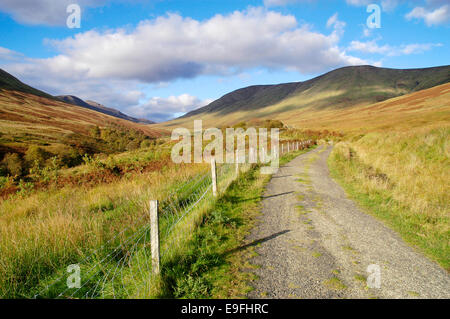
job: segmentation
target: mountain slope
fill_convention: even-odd
[[[65,102],[70,104],[79,106],[109,115],[136,123],[152,124],[156,123],[145,119],[138,119],[127,115],[115,109],[107,107],[99,103],[92,101],[85,101],[75,96],[71,95],[64,95],[62,96],[57,96],[57,98]]]
[[[237,90],[226,95],[206,106],[193,111],[176,120],[167,123],[167,126],[177,125],[198,118],[217,122],[222,125],[235,123],[239,121],[244,121],[254,118],[270,118],[279,117],[281,114],[307,108],[311,110],[339,109],[359,105],[366,105],[378,102],[445,83],[450,82],[450,66],[437,67],[420,69],[395,69],[379,68],[371,66],[357,66],[341,68],[304,82],[298,82],[274,85],[253,86]]]
[[[1,69],[0,70],[0,90],[13,90],[26,93],[32,94],[38,96],[49,98],[53,99],[54,97],[42,91],[36,89],[32,87],[25,84],[10,74],[5,71]]]
[[[115,109],[106,107],[98,103],[94,102],[86,102],[76,96],[70,95],[58,96],[56,97],[44,92],[34,88],[24,83],[4,70],[0,69],[0,91],[14,91],[26,93],[45,98],[62,101],[66,103],[83,107],[99,112],[115,117],[136,123],[153,124],[155,123],[151,121],[146,119],[138,119],[127,115]]]
[[[393,98],[380,102],[367,105],[359,105],[347,108],[335,109],[326,109],[318,110],[306,108],[281,114],[275,118],[292,126],[317,130],[329,130],[345,132],[364,133],[374,131],[384,131],[388,130],[405,131],[421,127],[438,127],[445,126],[449,127],[450,123],[450,83],[445,83],[434,87]]]
[[[160,136],[162,132],[147,125],[135,123],[85,108],[60,101],[22,92],[4,90],[0,92],[0,154],[11,152],[17,152],[21,153],[31,145],[44,145],[50,147],[56,147],[66,144],[66,137],[72,135],[80,137],[89,137],[93,127],[110,127],[116,125],[136,131],[139,131],[148,136],[154,137]]]

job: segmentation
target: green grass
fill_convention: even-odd
[[[293,152],[283,155],[280,159],[280,166],[285,164],[291,161],[298,156],[305,153],[310,151],[316,148],[317,146],[318,145],[314,145],[309,148],[310,149],[301,150]]]
[[[255,166],[248,171],[240,175],[236,181],[232,182],[227,190],[214,206],[209,213],[205,214],[201,223],[194,232],[193,237],[182,252],[163,265],[160,280],[160,287],[152,297],[161,298],[243,298],[251,289],[248,284],[252,280],[256,279],[255,275],[243,270],[256,268],[247,261],[255,255],[254,248],[258,246],[259,242],[246,243],[245,238],[254,225],[254,219],[260,212],[260,203],[266,182],[270,181],[270,176],[260,174],[259,167]],[[303,150],[284,155],[280,160],[280,165],[285,164],[308,150]]]
[[[414,212],[407,204],[403,204],[396,199],[393,193],[397,184],[389,183],[389,176],[384,177],[383,181],[377,181],[378,184],[389,185],[381,187],[373,187],[373,176],[382,175],[379,173],[374,174],[374,169],[363,162],[356,156],[350,160],[341,153],[335,149],[328,160],[331,176],[344,188],[348,195],[358,203],[368,213],[379,219],[401,235],[406,242],[418,248],[430,258],[436,261],[449,272],[450,268],[450,252],[448,222],[448,216],[443,215],[441,216]],[[412,178],[407,175],[403,178],[411,178],[411,183],[415,183]],[[437,187],[440,185],[431,185],[428,187]],[[415,198],[410,198],[413,203]]]
[[[244,260],[252,254],[252,249],[257,243],[244,244],[244,239],[252,227],[254,217],[258,214],[261,198],[265,183],[269,180],[269,176],[260,174],[257,166],[242,175],[230,185],[228,189],[214,206],[211,212],[204,217],[200,225],[194,232],[193,238],[182,253],[176,256],[162,266],[161,279],[161,290],[154,296],[161,298],[242,298],[249,289],[247,282],[252,279],[252,275],[241,271],[241,267],[252,267]]]
[[[366,283],[367,279],[366,276],[360,274],[356,274],[354,277],[354,279],[360,282]]]
[[[167,165],[162,170],[137,172],[112,182],[89,186],[81,185],[37,190],[23,196],[15,195],[0,204],[0,268],[0,296],[4,298],[28,298],[41,291],[40,297],[53,298],[65,289],[66,266],[70,264],[80,263],[83,282],[90,281],[75,297],[82,297],[81,293],[91,291],[93,284],[102,280],[101,274],[115,269],[117,260],[104,263],[100,261],[126,239],[148,222],[145,218],[141,220],[139,216],[148,216],[148,199],[164,199],[176,189],[177,199],[186,203],[183,193],[189,191],[178,188],[185,183],[190,190],[189,180],[208,171],[208,165],[191,165],[173,166]],[[257,243],[244,249],[238,249],[244,244],[243,239],[251,227],[252,216],[259,212],[258,205],[268,175],[260,175],[257,166],[244,173],[227,189],[228,184],[234,177],[234,169],[225,170],[219,177],[218,186],[221,196],[218,201],[208,195],[174,227],[170,234],[161,238],[161,251],[168,251],[162,258],[162,277],[155,279],[140,270],[148,264],[148,246],[141,242],[134,247],[124,247],[117,257],[127,254],[127,264],[122,267],[120,282],[108,281],[105,289],[92,297],[146,298],[151,297],[236,297],[244,295],[248,288],[244,283],[254,277],[238,270],[253,267],[245,261],[255,254],[252,249]],[[154,159],[157,154],[147,154],[141,150],[114,156],[113,163],[138,166]],[[134,224],[127,232],[98,252],[95,260],[79,263],[94,250],[100,247],[126,225]],[[98,277],[91,279],[83,277],[91,266],[103,268]],[[73,169],[82,172],[99,170],[96,165],[87,164]],[[162,216],[159,230],[165,234],[171,223]],[[280,160],[284,163],[305,151],[288,154]],[[49,291],[44,287],[60,277],[64,278]],[[144,236],[148,242],[149,233]]]
[[[324,282],[323,284],[329,288],[335,290],[343,290],[347,288],[347,286],[337,277],[333,277],[325,281]]]

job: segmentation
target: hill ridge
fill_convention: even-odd
[[[305,81],[266,85],[255,85],[241,88],[223,95],[222,97],[203,107],[192,111],[179,118],[183,119],[204,114],[218,113],[222,116],[239,111],[260,110],[270,106],[275,105],[292,98],[314,99],[314,95],[324,97],[328,91],[329,96],[321,101],[317,99],[308,105],[320,109],[331,107],[340,108],[364,103],[369,104],[383,101],[388,99],[450,82],[450,65],[425,68],[401,69],[383,68],[367,65],[349,66],[330,71],[311,79]],[[305,107],[306,105],[291,103],[290,109]]]
[[[47,93],[32,87],[24,83],[6,71],[0,68],[0,90],[16,91],[50,99],[64,102],[69,104],[83,107],[95,111],[118,118],[137,123],[150,124],[154,124],[155,122],[145,119],[140,119],[132,117],[112,108],[106,107],[96,102],[92,102],[98,105],[91,104],[73,95],[69,95],[53,96]]]

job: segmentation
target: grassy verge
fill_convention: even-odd
[[[52,279],[70,265],[78,262],[116,236],[127,224],[129,230],[108,244],[108,248],[116,247],[123,240],[148,223],[148,199],[164,199],[169,193],[198,174],[205,172],[206,165],[191,165],[182,169],[173,168],[156,172],[136,174],[131,178],[125,178],[109,184],[101,184],[94,187],[81,186],[39,191],[22,197],[18,195],[0,203],[0,285],[0,298],[24,298],[32,297],[38,284],[48,278]]]
[[[106,262],[102,261],[103,257],[108,256],[122,243],[148,223],[148,199],[165,199],[175,189],[180,196],[179,186],[208,171],[208,165],[190,165],[180,167],[170,166],[157,171],[146,171],[121,178],[111,183],[103,183],[96,185],[45,189],[21,195],[15,195],[0,203],[0,298],[29,298],[40,292],[40,297],[52,298],[65,291],[65,279],[67,265],[79,263],[97,250],[96,257],[80,264],[86,285],[79,293],[95,291],[91,297],[130,297],[175,296],[170,280],[158,284],[150,283],[141,268],[148,265],[148,257],[145,253],[149,234],[142,234],[140,242],[124,245],[119,253]],[[221,198],[219,203],[208,195],[175,226],[168,237],[162,239],[162,249],[169,251],[163,259],[163,266],[185,257],[193,246],[194,256],[199,244],[192,244],[198,226],[206,223],[211,219],[221,220],[220,210],[231,216],[237,213],[245,226],[250,219],[252,205],[258,202],[260,197],[257,193],[262,190],[262,180],[267,176],[251,177],[247,171],[228,191],[237,193],[227,193]],[[112,269],[110,276],[116,277],[115,267],[118,263],[124,276],[120,276],[120,283],[114,282],[103,292],[90,284],[95,283],[96,275],[90,279],[89,269],[97,265],[105,269],[99,271],[98,277]],[[234,176],[234,166],[230,165],[229,169],[219,174],[218,190],[225,190]],[[244,237],[245,229],[238,224],[237,237],[233,238],[236,229],[229,228],[229,237],[237,243]],[[129,152],[119,161],[142,163],[143,159],[134,157],[135,153]],[[159,229],[164,233],[173,223],[173,219],[166,222],[164,217]],[[98,283],[110,282],[107,277],[99,277]],[[44,287],[56,280],[58,282],[48,290]],[[127,264],[117,262],[126,255]],[[123,229],[127,226],[126,232],[116,237]],[[247,204],[242,194],[255,196],[246,198]],[[185,204],[189,203],[182,198],[177,198]],[[228,211],[235,208],[234,214]],[[246,211],[247,215],[238,210]]]
[[[251,249],[246,249],[241,247],[244,238],[251,228],[254,222],[254,217],[259,213],[259,204],[264,185],[269,178],[266,174],[262,176],[257,168],[252,168],[231,184],[226,192],[216,203],[210,212],[204,216],[199,226],[194,232],[193,239],[185,246],[183,251],[162,265],[161,290],[153,297],[164,298],[237,298],[242,297],[248,289],[246,283],[251,278],[251,274],[239,270],[251,266],[242,260],[251,253]]]
[[[448,213],[449,209],[448,186],[448,143],[449,129],[439,129],[437,130],[384,134],[370,134],[357,141],[345,144],[341,143],[334,149],[329,159],[329,165],[332,176],[338,181],[351,197],[359,203],[369,213],[378,218],[400,234],[405,241],[418,248],[430,258],[436,261],[449,272],[450,268],[450,223]]]
[[[247,261],[255,254],[254,250],[258,243],[247,243],[245,238],[254,226],[256,217],[260,212],[260,203],[266,183],[270,180],[270,176],[260,174],[259,166],[255,166],[243,174],[229,186],[227,190],[210,211],[204,215],[199,227],[194,231],[192,240],[185,246],[183,252],[174,257],[163,265],[159,291],[152,296],[158,298],[243,298],[252,288],[247,284],[256,277],[249,271],[255,267]],[[297,156],[309,150],[304,150],[284,155],[280,160],[281,166]]]

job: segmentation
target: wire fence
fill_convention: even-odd
[[[68,265],[67,269],[61,269],[55,279],[47,283],[41,283],[39,291],[35,294],[34,298],[116,299],[127,298],[144,298],[152,288],[154,273],[152,266],[151,239],[151,230],[149,214],[144,213],[131,224],[126,227],[100,247],[94,250],[86,257],[75,264]],[[161,256],[162,263],[182,248],[192,235],[199,222],[199,216],[210,208],[215,199],[212,189],[214,181],[211,172],[205,172],[197,175],[174,190],[164,199],[159,201],[158,210],[159,240],[161,244]],[[251,164],[247,157],[244,163],[220,164],[217,169],[217,187],[222,194],[241,173],[249,170],[255,164]],[[314,142],[310,141],[290,141],[281,144],[279,156],[309,147]],[[137,225],[143,225],[135,230]]]

